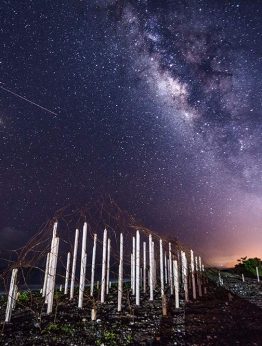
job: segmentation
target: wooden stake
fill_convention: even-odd
[[[91,310],[91,320],[94,321],[96,320],[96,309],[94,308],[92,309]]]
[[[163,316],[167,316],[167,299],[165,294],[163,294],[162,297],[162,314]]]
[[[76,267],[77,257],[78,245],[79,231],[77,228],[75,232],[74,249],[73,255],[72,270],[71,276],[70,293],[70,300],[72,300],[74,295],[74,289],[75,279]]]

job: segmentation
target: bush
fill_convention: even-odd
[[[237,272],[239,274],[244,274],[247,276],[256,276],[256,267],[258,267],[259,276],[262,276],[262,260],[256,257],[247,259],[247,257],[243,257],[240,259],[238,259],[239,264],[235,265],[235,272]]]

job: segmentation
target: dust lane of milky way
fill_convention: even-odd
[[[210,262],[220,265],[228,265],[241,256],[261,256],[262,194],[261,48],[262,44],[261,15],[262,7],[259,1],[139,1],[101,1],[62,3],[44,2],[28,2],[25,7],[20,1],[5,1],[1,3],[1,22],[2,44],[0,64],[3,85],[53,111],[58,116],[46,116],[45,111],[0,91],[1,169],[1,211],[0,228],[3,247],[17,246],[34,233],[38,226],[58,208],[69,203],[81,204],[102,193],[110,193],[120,205],[133,213],[148,226],[167,234],[173,234],[202,253]]]

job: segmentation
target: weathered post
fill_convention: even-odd
[[[97,236],[97,234],[94,234],[94,239],[92,255],[92,259],[91,274],[91,279],[90,294],[91,298],[93,296],[94,286],[95,269],[96,253]]]
[[[87,255],[86,251],[87,231],[87,224],[85,221],[83,228],[82,245],[81,258],[80,275],[79,292],[78,307],[81,308],[83,307],[83,298],[85,286],[86,269],[86,265]]]
[[[10,322],[11,319],[12,309],[14,307],[14,303],[16,298],[16,282],[18,270],[19,269],[15,268],[12,271],[12,273],[10,285],[8,297],[6,310],[5,317],[5,322]]]
[[[70,300],[72,300],[74,295],[74,287],[75,279],[76,267],[77,255],[78,245],[79,231],[80,230],[76,229],[75,234],[74,247],[73,256],[72,269],[71,276],[70,293]]]
[[[120,312],[122,308],[122,303],[123,285],[123,235],[121,232],[120,237],[120,254],[119,267],[118,284],[118,306],[117,311]]]
[[[243,272],[242,275],[242,282],[245,282],[245,278]]]
[[[71,256],[70,252],[68,252],[67,257],[66,272],[65,281],[64,294],[67,295],[68,291],[69,276],[70,266],[70,262]]]
[[[140,304],[140,234],[138,229],[136,232],[136,290],[135,288],[136,294],[136,305],[139,306]]]
[[[167,299],[165,294],[163,294],[162,297],[162,314],[163,316],[167,316]]]
[[[111,245],[111,241],[108,237],[107,256],[107,268],[106,285],[106,294],[110,293],[109,292],[109,287],[110,271],[110,257]]]
[[[101,303],[104,303],[105,301],[105,293],[106,275],[106,259],[107,241],[107,231],[105,228],[103,236],[103,245],[102,262],[102,267],[101,284]]]

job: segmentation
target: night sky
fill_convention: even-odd
[[[262,77],[262,2],[254,0],[232,1],[110,0],[85,1],[1,0],[0,9],[0,77],[0,248],[13,248],[25,242],[57,209],[69,204],[81,205],[104,194],[110,194],[122,208],[127,209],[146,225],[163,234],[172,234],[201,253],[211,263],[227,265],[241,256],[262,256]],[[47,109],[41,108],[3,89],[9,90]]]

